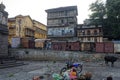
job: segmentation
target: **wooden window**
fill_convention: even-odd
[[[87,40],[90,41],[90,37],[88,37]]]
[[[97,30],[94,30],[94,35],[97,35]]]
[[[90,30],[88,30],[87,33],[87,35],[90,35]]]
[[[97,42],[97,38],[94,38],[94,41]]]

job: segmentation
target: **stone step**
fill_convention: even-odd
[[[3,62],[4,64],[9,63],[15,63],[17,61],[15,60],[3,60]]]
[[[16,61],[18,62],[12,61],[10,61],[3,64],[0,64],[0,69],[5,68],[13,67],[25,65],[23,62],[20,62]]]

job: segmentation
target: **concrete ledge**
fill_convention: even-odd
[[[69,60],[73,60],[71,59],[75,60],[80,61],[78,60],[91,61],[99,61],[104,59],[102,58],[106,55],[103,53],[91,53],[76,51],[77,52],[73,51],[58,51],[46,50],[32,49],[9,49],[9,51],[11,55],[16,57],[17,59],[24,60],[40,60],[44,61],[47,60],[56,61],[56,60],[60,61]]]

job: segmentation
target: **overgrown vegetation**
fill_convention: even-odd
[[[120,0],[106,0],[106,2],[104,2],[101,0],[96,0],[96,2],[92,3],[90,6],[89,10],[91,10],[92,14],[90,16],[91,21],[92,19],[91,24],[99,25],[100,23],[103,27],[104,37],[106,37],[112,40],[112,39],[116,40],[120,40],[120,33],[119,35],[120,31]]]

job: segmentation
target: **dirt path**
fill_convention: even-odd
[[[60,62],[46,61],[40,62],[42,61],[26,61],[24,62],[29,64],[17,67],[14,67],[10,68],[0,69],[0,80],[33,80],[31,79],[35,76],[44,76],[44,79],[42,80],[52,80],[51,74],[52,75],[54,73],[59,73],[61,68],[64,67],[65,63],[66,62]],[[115,67],[107,66],[105,65],[103,61],[97,62],[86,62],[82,61],[83,63],[83,69],[82,73],[89,72],[93,73],[92,74],[92,80],[102,80],[108,76],[111,75],[113,78],[113,80],[120,80],[120,63],[119,61],[115,63]]]

